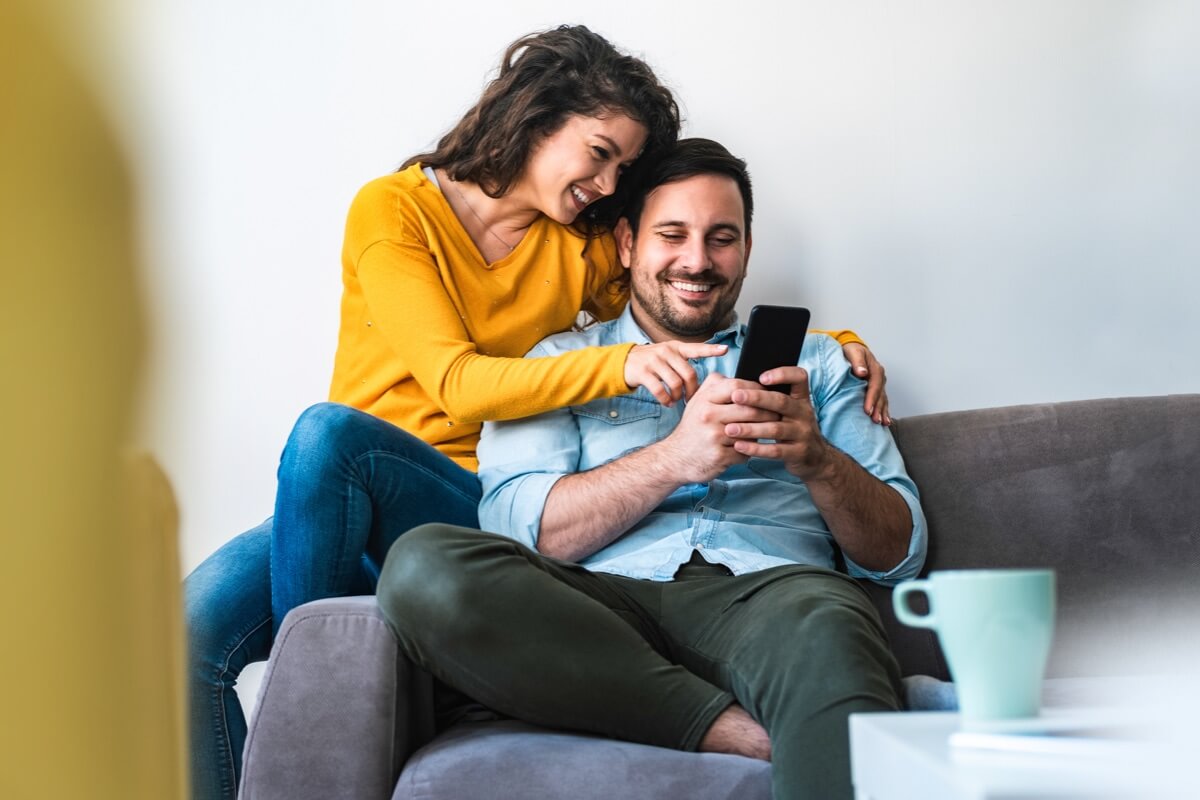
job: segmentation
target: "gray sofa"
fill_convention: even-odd
[[[920,490],[932,534],[927,569],[1048,565],[1058,571],[1059,601],[1056,639],[1048,671],[1063,696],[1071,698],[1070,686],[1098,676],[1128,676],[1190,658],[1200,612],[1200,486],[1200,395],[1095,400],[944,413],[899,420],[894,434]],[[314,602],[289,614],[273,649],[246,747],[241,796],[249,800],[452,798],[770,798],[770,765],[736,756],[684,753],[566,732],[550,731],[510,720],[462,722],[441,733],[435,731],[431,678],[406,662],[370,596]],[[869,585],[905,674],[949,679],[946,666],[931,632],[899,626],[890,607],[890,590]],[[945,694],[920,695],[927,683],[909,680],[910,700],[917,706],[937,705]]]

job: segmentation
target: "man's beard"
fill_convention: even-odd
[[[730,320],[740,289],[741,275],[731,286],[709,269],[701,273],[682,276],[656,275],[650,278],[646,285],[635,279],[631,281],[631,291],[642,310],[662,328],[675,336],[686,337],[710,336],[725,327]],[[667,296],[671,290],[666,283],[668,279],[680,282],[713,283],[711,292],[719,293],[716,301],[706,308],[686,307],[691,313],[681,312]]]

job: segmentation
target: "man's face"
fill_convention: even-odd
[[[699,175],[659,186],[647,195],[636,240],[626,220],[620,220],[615,232],[622,264],[631,271],[632,311],[638,324],[654,342],[676,339],[687,341],[703,341],[729,324],[745,273],[751,242],[745,230],[743,202],[735,180],[721,175]]]

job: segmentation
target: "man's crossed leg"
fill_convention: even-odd
[[[885,640],[877,614],[863,590],[847,576],[815,566],[783,566],[739,576],[689,577],[686,565],[674,581],[639,580],[591,572],[575,564],[544,557],[505,537],[444,525],[428,525],[409,532],[394,547],[384,568],[379,602],[398,631],[404,653],[448,684],[503,713],[552,728],[574,729],[675,749],[719,751],[772,759],[776,797],[833,798],[844,794],[849,765],[845,719],[852,712],[899,709],[899,671]],[[765,730],[778,745],[770,752]]]

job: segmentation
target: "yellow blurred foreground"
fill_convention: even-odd
[[[131,183],[120,150],[92,94],[64,57],[64,47],[27,0],[0,3],[0,306],[2,386],[0,393],[0,515],[4,531],[0,544],[0,688],[5,694],[0,715],[0,796],[8,800],[79,798],[167,800],[184,797],[180,608],[175,509],[166,480],[149,459],[118,455],[127,440],[142,349]]]

